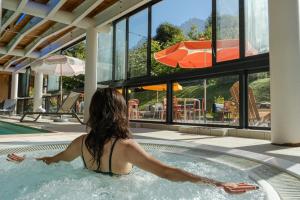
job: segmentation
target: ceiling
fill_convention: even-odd
[[[92,28],[102,29],[100,28],[107,24],[138,7],[150,1],[151,0],[2,0],[0,19],[1,23],[0,34],[0,71],[17,72],[29,66],[34,62],[47,56],[81,39],[85,36],[87,29]]]

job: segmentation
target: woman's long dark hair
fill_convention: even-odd
[[[96,91],[91,100],[89,111],[90,116],[87,125],[91,130],[88,135],[85,141],[87,148],[97,163],[99,170],[100,166],[101,158],[103,151],[104,144],[112,138],[120,139],[118,138],[126,139],[131,137],[129,129],[129,123],[127,115],[127,107],[126,102],[122,95],[114,89],[106,88],[104,89],[100,89]]]

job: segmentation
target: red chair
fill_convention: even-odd
[[[128,101],[128,111],[129,119],[139,119],[139,100],[137,99],[131,99],[129,100]]]

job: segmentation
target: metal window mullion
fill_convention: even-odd
[[[240,58],[244,58],[245,56],[245,5],[244,1],[246,0],[239,0],[239,36],[240,44],[239,42],[240,46]]]
[[[126,17],[126,29],[125,27],[126,31],[125,29],[126,36],[124,37],[126,37],[125,41],[126,39],[125,46],[125,79],[126,81],[129,77],[130,79],[130,74],[128,69],[129,69],[130,66],[128,66],[128,61],[129,45],[129,17]]]
[[[116,56],[116,23],[113,23],[113,41],[112,56],[112,81],[115,81],[115,76],[116,60],[115,62]]]
[[[151,43],[152,37],[151,39],[152,33],[151,35],[152,29],[152,6],[149,6],[148,9],[148,33],[147,50],[147,76],[151,76]]]
[[[248,75],[247,71],[244,71],[244,72],[240,74],[239,79],[239,111],[240,115],[239,120],[239,124],[240,128],[248,128]]]
[[[123,89],[122,89],[124,93],[123,95],[126,101],[127,103],[129,99],[129,94],[128,96],[129,92],[129,87],[123,87]]]
[[[173,92],[172,87],[173,89],[173,84],[172,82],[168,82],[167,85],[167,97],[166,114],[166,122],[169,124],[173,123]]]
[[[216,63],[217,53],[217,0],[212,0],[212,65],[215,66],[217,62]]]

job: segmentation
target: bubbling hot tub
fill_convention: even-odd
[[[282,177],[283,179],[300,183],[300,180],[279,170],[263,164],[245,159],[209,151],[194,147],[192,148],[185,143],[158,141],[140,140],[140,142],[146,150],[162,161],[170,165],[178,167],[199,175],[208,177],[223,181],[234,182],[245,182],[260,185],[260,189],[239,195],[231,195],[226,193],[221,189],[206,185],[198,185],[190,183],[179,183],[168,181],[134,167],[132,172],[128,175],[117,177],[112,177],[106,176],[92,172],[83,168],[83,164],[80,158],[69,163],[63,162],[58,163],[47,166],[43,163],[30,159],[18,164],[5,161],[6,154],[14,152],[24,154],[28,157],[36,157],[55,154],[65,148],[68,144],[59,144],[39,145],[6,149],[0,151],[0,194],[1,198],[6,200],[15,199],[21,200],[30,199],[75,199],[136,199],[140,200],[145,199],[201,199],[206,200],[211,199],[215,200],[222,199],[245,200],[256,199],[254,200],[270,199],[274,200],[282,198],[287,199],[288,195],[278,189],[276,184]]]

